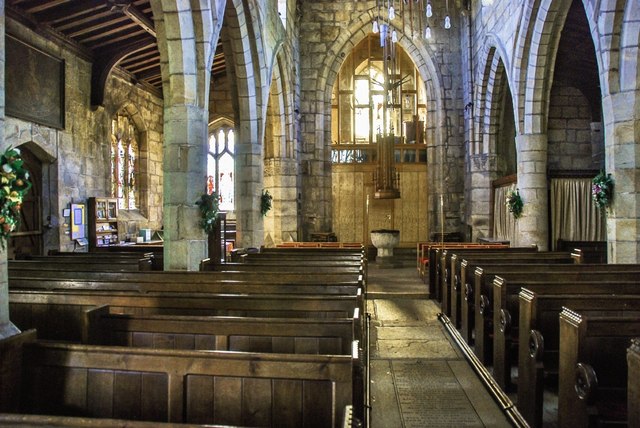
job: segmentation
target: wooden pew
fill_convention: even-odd
[[[630,314],[623,311],[582,311],[576,312],[564,307],[559,318],[559,332],[558,421],[559,427],[585,427],[627,423],[627,369],[626,358],[630,340],[635,336],[640,335],[640,311]]]
[[[583,259],[583,263],[598,263],[600,264],[607,263],[607,241],[572,241],[559,239],[557,243],[557,251],[570,251],[580,255]]]
[[[309,248],[331,248],[364,249],[362,242],[322,242],[300,241],[293,242],[284,242],[275,246],[278,249],[285,248],[283,249],[300,248],[306,249]],[[262,250],[263,251],[270,248],[263,247]]]
[[[10,316],[15,325],[22,330],[37,328],[40,337],[47,339],[79,342],[82,337],[81,325],[85,310],[98,306],[109,305],[114,312],[127,314],[164,315],[228,316],[307,318],[352,318],[356,310],[363,313],[360,309],[363,305],[362,296],[330,295],[294,295],[288,294],[266,295],[236,295],[201,293],[153,293],[86,291],[69,291],[61,292],[9,290]],[[362,338],[362,325],[357,333]]]
[[[559,361],[559,326],[558,317],[563,307],[571,307],[574,311],[593,310],[601,310],[640,311],[640,293],[632,294],[541,294],[523,287],[520,293],[519,349],[518,376],[518,395],[517,406],[527,422],[536,427],[542,426],[543,401],[544,382],[557,386],[557,373]]]
[[[68,278],[51,277],[47,278],[34,277],[10,278],[9,285],[11,290],[56,291],[90,290],[103,291],[125,291],[143,293],[203,293],[226,294],[291,294],[298,295],[311,294],[356,295],[364,292],[361,286],[361,281],[354,280],[337,283],[322,283],[320,278],[318,284],[272,284],[268,282],[251,282],[213,279],[209,282],[190,283],[187,276],[183,282],[136,282],[135,278],[107,279],[103,280],[84,279],[82,275],[77,274]]]
[[[635,337],[632,341],[627,353],[628,379],[628,386],[627,390],[628,394],[627,404],[628,414],[628,426],[634,428],[640,427],[640,337]]]
[[[451,274],[450,283],[444,285],[449,289],[446,294],[450,297],[450,319],[459,329],[463,324],[463,317],[467,324],[462,329],[464,339],[471,338],[472,329],[469,325],[472,321],[473,306],[468,304],[474,300],[465,298],[472,293],[471,285],[474,280],[475,268],[480,265],[511,265],[535,263],[543,264],[573,264],[574,260],[569,252],[530,252],[520,253],[516,252],[497,255],[485,254],[451,254]]]
[[[522,254],[537,254],[537,247],[516,247],[514,248],[494,248],[472,249],[445,249],[439,252],[440,256],[439,265],[440,272],[439,279],[440,283],[435,286],[440,289],[441,303],[442,312],[449,316],[451,315],[451,299],[450,292],[452,280],[454,280],[456,272],[459,276],[459,261],[464,257],[482,256],[483,255],[493,258],[497,257],[501,258],[508,258],[511,253],[516,255],[513,257],[518,257]],[[454,268],[452,268],[452,257],[455,261]]]
[[[639,270],[629,272],[605,269],[599,272],[593,271],[577,274],[570,272],[551,272],[532,275],[528,278],[518,278],[513,276],[507,280],[498,276],[494,278],[493,306],[489,315],[484,310],[484,315],[490,317],[493,335],[491,343],[493,362],[493,375],[497,383],[505,390],[511,387],[511,368],[518,357],[520,306],[519,295],[521,288],[525,287],[534,291],[548,293],[595,294],[617,293],[634,294],[640,289],[638,282]],[[486,328],[480,335],[487,334]],[[610,265],[615,267],[619,265]]]
[[[24,390],[21,412],[30,413],[128,419],[180,423],[225,424],[237,426],[301,426],[336,427],[342,419],[342,412],[353,400],[355,356],[275,354],[237,352],[165,350],[93,346],[37,342],[24,344],[23,382]]]
[[[475,285],[473,290],[475,322],[474,327],[475,334],[474,351],[480,360],[486,365],[491,364],[492,358],[495,354],[494,344],[496,329],[500,328],[501,310],[506,308],[507,296],[512,296],[512,302],[517,302],[518,295],[520,288],[534,281],[545,282],[578,282],[596,280],[609,281],[612,273],[622,276],[618,279],[632,281],[640,274],[640,267],[632,265],[554,265],[526,264],[520,265],[488,266],[484,268],[480,267],[476,268],[474,281]],[[514,312],[509,314],[512,320],[517,320],[517,303],[514,307]],[[496,290],[499,290],[500,300],[496,302]],[[499,274],[501,280],[495,281]]]
[[[41,428],[45,427],[50,428],[58,427],[63,428],[120,428],[124,427],[131,428],[176,428],[176,424],[168,423],[140,421],[117,419],[106,419],[66,416],[44,415],[35,415],[11,413],[0,413],[0,427]],[[180,424],[179,428],[202,428],[202,425],[186,424]],[[225,427],[222,425],[215,425],[218,427]]]
[[[49,270],[72,271],[99,271],[122,272],[150,271],[152,266],[152,262],[150,258],[129,259],[110,259],[76,258],[72,259],[64,256],[45,256],[45,258],[36,260],[9,260],[9,267],[18,270]]]
[[[82,343],[95,345],[139,347],[159,349],[213,350],[252,352],[350,355],[353,340],[362,340],[354,336],[358,328],[360,314],[356,313],[353,318],[317,319],[238,317],[211,316],[147,315],[123,314],[112,313],[107,305],[85,311],[82,329]]]
[[[319,275],[311,275],[307,273],[295,273],[284,272],[266,275],[260,272],[185,272],[181,271],[147,272],[130,272],[125,274],[116,272],[107,272],[85,271],[71,272],[42,270],[25,271],[27,270],[14,269],[10,264],[9,269],[9,280],[17,283],[20,280],[35,280],[51,278],[63,279],[71,281],[79,278],[86,281],[102,281],[107,282],[126,281],[138,284],[146,283],[181,284],[190,283],[194,285],[220,281],[224,282],[235,281],[236,283],[241,281],[255,283],[262,283],[275,285],[280,284],[291,284],[295,285],[312,284],[320,285],[333,284],[353,284],[355,275],[351,273],[330,273]],[[356,281],[362,279],[357,277]]]
[[[74,252],[55,250],[49,250],[48,256],[65,256],[72,257],[101,259],[130,258],[151,258],[151,270],[158,271],[163,271],[163,255],[162,251],[152,251],[148,249],[144,251],[109,251]]]
[[[429,274],[428,277],[429,293],[431,298],[435,298],[438,302],[442,300],[441,291],[442,291],[439,285],[442,281],[441,274],[442,276],[443,269],[440,265],[443,251],[450,249],[474,249],[478,250],[483,249],[505,249],[510,247],[508,245],[500,244],[454,243],[448,243],[446,244],[429,246],[428,251],[428,260],[429,258],[428,269]]]

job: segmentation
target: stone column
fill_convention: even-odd
[[[207,256],[207,243],[205,234],[199,223],[201,217],[196,202],[205,191],[207,128],[207,109],[192,105],[172,105],[164,108],[164,157],[163,162],[164,184],[163,193],[164,203],[163,207],[164,235],[164,270],[198,270],[200,260]]]
[[[518,159],[518,179],[517,186],[524,203],[522,216],[516,220],[516,229],[515,246],[537,245],[540,251],[547,251],[549,247],[548,242],[548,195],[547,172],[547,134],[526,134],[516,136]]]
[[[268,212],[264,219],[265,236],[264,241],[264,246],[273,246],[288,241],[296,241],[298,228],[297,201],[297,164],[295,160],[291,159],[273,159],[265,159],[264,183],[264,187],[271,190],[272,198],[272,210]]]
[[[607,213],[607,239],[609,243],[608,263],[640,263],[640,243],[638,239],[640,228],[640,217],[638,207],[640,207],[640,182],[638,178],[638,162],[640,149],[637,140],[639,126],[634,118],[634,111],[637,111],[637,102],[638,96],[635,90],[630,90],[603,98],[603,111],[605,115],[606,171],[611,174],[614,181],[614,192],[612,204]]]
[[[237,213],[241,213],[238,217],[239,224],[237,226],[238,239],[237,247],[261,247],[264,237],[263,219],[260,210],[260,201],[263,185],[263,146],[254,141],[236,141],[235,149],[236,193],[235,209]],[[251,132],[243,132],[242,126],[257,126],[257,124],[241,124],[239,139],[243,139],[245,135],[251,135]]]
[[[8,289],[8,269],[7,254],[5,249],[0,248],[0,339],[6,338],[20,332],[11,322],[9,318]],[[5,85],[4,72],[0,72],[0,135],[1,147],[5,148],[6,144],[5,139]],[[5,0],[0,0],[0,71],[5,69]]]

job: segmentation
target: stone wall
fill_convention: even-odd
[[[90,93],[91,63],[66,47],[58,45],[7,19],[7,27],[11,34],[29,44],[65,61],[65,129],[55,129],[18,119],[8,117],[5,124],[6,143],[16,146],[27,143],[43,163],[43,186],[46,191],[43,195],[44,249],[45,253],[50,249],[72,250],[74,246],[69,237],[69,218],[63,217],[63,209],[68,208],[71,203],[85,202],[88,197],[110,195],[110,147],[111,117],[124,107],[133,115],[141,137],[141,162],[146,172],[138,181],[142,184],[140,212],[132,224],[123,224],[123,230],[134,233],[141,227],[157,229],[162,225],[162,99],[127,81],[126,77],[112,73],[106,85],[105,106],[94,109],[90,104]]]
[[[591,110],[587,98],[576,88],[560,84],[556,82],[553,86],[551,92],[548,125],[548,168],[552,171],[564,170],[565,171],[591,169],[595,168],[592,153],[591,120]]]

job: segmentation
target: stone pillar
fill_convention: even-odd
[[[164,270],[198,270],[200,261],[207,256],[207,243],[205,234],[199,223],[201,217],[196,202],[205,191],[206,180],[207,110],[193,105],[175,105],[164,108],[164,159],[163,164],[164,182],[163,193],[164,203],[163,207],[164,243]]]
[[[638,162],[640,149],[637,140],[638,130],[640,126],[634,118],[634,113],[637,109],[637,102],[638,96],[635,90],[631,90],[603,98],[603,110],[605,114],[606,172],[611,173],[614,181],[614,192],[612,204],[607,213],[607,239],[609,243],[609,250],[608,259],[609,263],[640,263],[640,242],[638,238],[640,230],[640,217],[638,207],[640,207],[640,182],[638,178]]]
[[[522,216],[516,220],[516,227],[515,246],[537,245],[540,251],[547,251],[549,247],[548,240],[548,195],[547,172],[547,134],[526,134],[516,136],[518,159],[517,186],[524,203]]]
[[[6,250],[0,247],[0,339],[6,338],[20,332],[11,322],[9,318],[8,289],[8,266]],[[5,138],[5,88],[4,71],[0,75],[0,135],[1,147],[4,149],[6,145]],[[4,70],[5,66],[5,4],[4,0],[0,0],[0,70]]]
[[[491,180],[496,174],[495,169],[496,163],[496,155],[482,154],[477,155],[471,155],[469,158],[470,178],[469,182],[470,188],[470,201],[467,206],[468,218],[468,223],[472,228],[472,236],[467,238],[474,242],[479,238],[492,236],[492,227],[490,215],[491,211]]]
[[[264,227],[265,231],[264,246],[273,246],[288,241],[297,241],[298,227],[297,198],[297,164],[295,160],[291,159],[276,159],[273,158],[265,160],[264,180],[264,187],[269,190],[272,197],[272,208],[264,218]]]
[[[235,149],[236,193],[235,209],[238,214],[237,234],[237,247],[261,247],[264,237],[263,219],[260,210],[261,197],[263,186],[263,146],[255,141],[236,141]],[[251,135],[251,132],[243,132],[242,127],[239,134],[239,139],[244,139],[243,135]]]

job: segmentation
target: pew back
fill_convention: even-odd
[[[626,405],[627,374],[626,355],[630,340],[635,336],[640,335],[640,316],[638,312],[631,314],[620,311],[573,311],[564,307],[559,318],[560,342],[559,346],[558,409],[558,421],[560,427],[586,426],[603,424],[603,420],[609,422],[626,423],[627,419]]]

